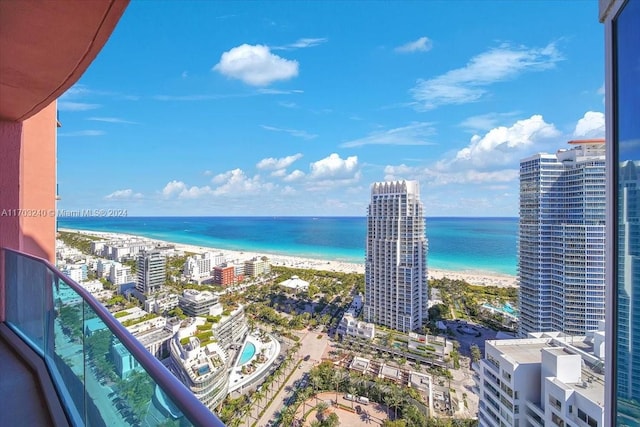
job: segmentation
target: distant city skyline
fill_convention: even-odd
[[[302,215],[365,216],[370,182],[393,179],[419,179],[427,216],[518,216],[518,160],[533,151],[550,152],[568,139],[604,136],[602,28],[596,19],[597,1],[582,2],[452,2],[288,3],[230,2],[160,3],[132,2],[100,55],[80,80],[59,100],[58,179],[61,209],[126,209],[129,216],[168,215]]]

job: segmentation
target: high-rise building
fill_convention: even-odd
[[[588,332],[585,336],[567,336],[559,332],[530,334],[527,338],[517,339],[491,340],[485,342],[485,358],[479,362],[480,389],[478,419],[480,427],[509,426],[604,426],[604,377],[603,373],[605,328],[601,321],[600,330]]]
[[[425,220],[417,181],[375,182],[371,188],[371,199],[368,210],[367,225],[364,317],[366,321],[382,325],[405,332],[420,328],[427,319],[428,286],[427,281],[427,240],[425,234]]]
[[[540,153],[522,160],[520,166],[519,270],[520,336],[533,332],[559,331],[572,335],[584,335],[587,331],[597,329],[599,321],[605,318],[605,172],[604,139],[571,141],[572,149],[560,150],[555,154]]]
[[[607,147],[608,200],[607,223],[607,239],[609,243],[607,254],[607,281],[609,285],[607,296],[607,366],[605,406],[606,410],[605,425],[618,426],[640,426],[640,183],[638,179],[640,170],[640,121],[637,116],[640,109],[640,74],[637,67],[640,62],[640,33],[638,23],[640,19],[640,2],[632,0],[599,0],[600,19],[605,25],[605,77],[606,139],[611,142]]]
[[[617,269],[618,283],[616,308],[618,321],[616,326],[617,334],[616,344],[617,354],[617,388],[618,398],[627,402],[628,406],[635,405],[635,414],[640,419],[640,297],[640,229],[640,161],[632,161],[628,160],[619,164],[618,179],[618,210]]]
[[[166,265],[166,258],[158,251],[142,251],[137,258],[137,278],[136,289],[141,293],[147,295],[152,294],[160,290],[166,279],[166,273],[165,269]]]

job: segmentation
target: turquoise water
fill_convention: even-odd
[[[358,263],[363,263],[366,227],[366,218],[362,217],[166,217],[80,218],[67,217],[58,219],[59,226],[86,230],[127,233],[180,243],[234,250],[298,256]],[[516,274],[518,218],[426,218],[427,234],[429,241],[428,264],[431,268],[457,271],[464,270],[481,270],[512,275]]]
[[[256,349],[255,345],[254,344],[250,342],[246,342],[239,360],[238,365],[239,366],[243,365],[249,362],[254,355],[255,355]]]
[[[515,317],[519,317],[519,313],[518,310],[514,309],[509,303],[505,303],[502,307],[498,307],[494,306],[493,305],[488,303],[484,303],[483,306],[484,307],[491,309],[498,310]]]

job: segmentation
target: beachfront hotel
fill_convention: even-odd
[[[520,337],[533,332],[559,331],[571,335],[584,335],[587,331],[596,329],[605,316],[605,146],[603,139],[570,141],[571,149],[563,149],[554,154],[540,153],[524,159],[520,163],[519,271]]]
[[[427,319],[428,301],[427,266],[427,245],[423,207],[420,200],[419,185],[417,181],[375,182],[371,188],[371,200],[368,208],[365,265],[365,289],[364,318],[366,322],[382,325],[404,332],[409,332],[421,327]]]

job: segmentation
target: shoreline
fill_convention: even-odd
[[[196,253],[211,252],[223,253],[229,261],[242,260],[247,260],[254,257],[268,256],[272,265],[296,268],[364,274],[365,270],[364,264],[336,261],[277,254],[268,252],[243,251],[223,249],[206,246],[186,244],[151,238],[125,233],[82,230],[70,228],[60,228],[59,231],[63,231],[95,236],[107,239],[130,238],[139,238],[148,240],[156,244],[165,245],[174,245],[177,250]],[[429,279],[440,279],[444,277],[455,280],[463,280],[473,285],[505,287],[517,287],[516,276],[477,270],[456,271],[439,269],[428,269]]]

